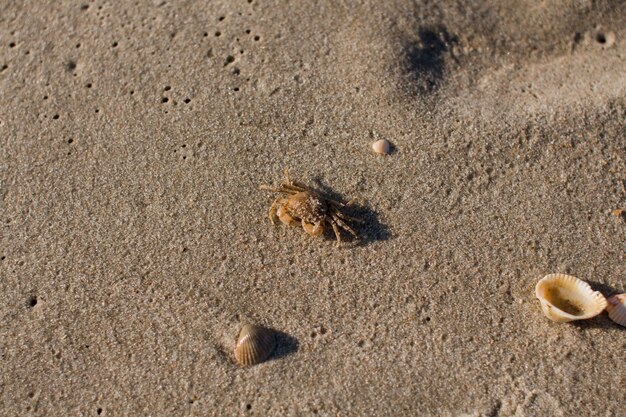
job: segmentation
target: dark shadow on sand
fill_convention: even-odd
[[[275,360],[280,359],[297,352],[299,347],[298,342],[296,338],[278,330],[272,329],[275,335],[276,341],[276,346],[269,360]]]
[[[583,329],[587,329],[598,328],[603,329],[607,331],[613,331],[622,332],[626,331],[626,327],[620,325],[612,321],[608,316],[606,312],[600,313],[600,315],[588,320],[580,320],[569,323],[578,328]]]
[[[606,297],[610,296],[614,294],[619,294],[624,292],[624,288],[619,289],[606,284],[595,281],[587,280],[587,281],[594,291],[599,291]]]
[[[581,329],[598,328],[604,329],[610,331],[626,331],[626,327],[620,325],[612,321],[608,316],[606,312],[604,312],[599,315],[589,320],[582,320],[571,322],[571,324]],[[594,281],[588,280],[587,281],[594,291],[599,291],[606,297],[616,294],[623,293],[623,287],[621,290],[606,284]]]
[[[432,27],[423,27],[418,30],[419,42],[413,42],[406,41],[404,46],[406,59],[406,65],[415,83],[414,87],[419,94],[431,93],[437,89],[443,80],[445,72],[445,55],[450,49],[453,44],[458,43],[458,37],[449,34],[445,27],[441,26],[436,26]]]

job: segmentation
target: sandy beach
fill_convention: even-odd
[[[612,212],[626,208],[626,3],[622,1],[362,1],[227,0],[215,1],[1,1],[0,9],[0,416],[408,416],[449,417],[626,416],[626,330],[602,314],[589,320],[560,325],[543,316],[533,288],[542,275],[559,272],[575,275],[606,295],[626,292],[626,220]],[[281,184],[285,167],[293,178],[344,202],[355,199],[347,213],[364,221],[349,223],[359,235],[336,246],[332,229],[316,239],[300,228],[271,223],[267,212],[277,195],[258,186]],[[238,330],[248,322],[276,329],[278,346],[269,361],[247,368],[235,363],[233,349]],[[393,144],[390,155],[373,154],[371,144],[383,138]]]

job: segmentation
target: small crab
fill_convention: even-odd
[[[285,173],[285,179],[278,188],[263,184],[259,188],[287,195],[286,197],[278,197],[272,204],[269,210],[269,217],[272,224],[276,224],[276,216],[284,224],[292,226],[301,226],[310,236],[319,236],[323,235],[328,224],[332,227],[337,240],[337,247],[341,242],[340,227],[357,238],[357,233],[345,222],[349,220],[360,222],[360,220],[348,216],[340,210],[344,207],[350,205],[352,201],[346,204],[335,201],[324,196],[319,192],[305,185],[291,180],[286,168]]]

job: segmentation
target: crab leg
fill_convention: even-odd
[[[264,185],[264,184],[259,186],[260,189],[266,190],[274,192],[282,193],[287,194],[294,194],[296,193],[292,190],[281,188],[276,188],[268,185]]]
[[[357,198],[353,198],[346,203],[342,203],[337,201],[326,198],[326,200],[334,206],[341,207],[345,207],[349,206],[353,204],[357,201]]]
[[[332,219],[328,222],[330,222],[335,235],[337,240],[337,246],[340,246],[341,242],[341,238],[340,234],[339,229],[336,222]]]
[[[279,202],[283,199],[281,198],[277,198],[272,204],[270,207],[268,214],[270,220],[273,225],[276,225],[275,219],[276,217],[276,211],[278,210]]]
[[[302,187],[302,186],[291,183],[284,183],[280,186],[287,190],[291,191],[300,192],[307,191],[307,189]]]
[[[365,221],[362,219],[360,219],[349,216],[340,211],[335,208],[333,208],[332,214],[341,219],[344,220],[354,221],[359,223],[363,223]]]
[[[356,237],[357,235],[355,231],[351,228],[344,222],[338,217],[337,217],[335,213],[333,213],[335,212],[331,213],[333,221],[337,223],[340,227],[347,231],[351,234]]]
[[[285,175],[286,182],[282,184],[283,187],[299,192],[305,191],[309,190],[309,187],[301,183],[292,180],[290,176],[289,175],[289,169],[285,167],[284,173],[284,177]]]

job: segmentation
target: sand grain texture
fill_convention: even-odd
[[[546,273],[561,272],[578,276],[606,294],[626,291],[624,261],[625,223],[610,213],[626,206],[626,4],[620,1],[431,2],[406,0],[345,2],[243,1],[83,1],[0,1],[0,386],[0,415],[204,416],[215,415],[626,416],[626,332],[604,314],[588,322],[564,325],[547,321],[534,297],[534,284]],[[312,239],[300,229],[269,225],[267,211],[274,196],[257,188],[262,183],[278,183],[286,166],[297,179],[326,187],[344,198],[357,197],[367,225],[361,227],[362,240],[337,249],[332,239]],[[236,366],[231,355],[238,329],[250,321],[282,331],[275,358],[249,369]],[[384,158],[373,156],[370,144],[380,138],[394,143],[394,153]]]

